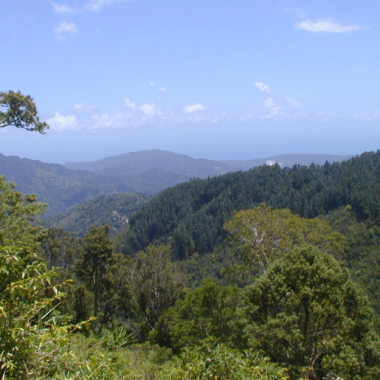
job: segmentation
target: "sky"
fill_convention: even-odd
[[[0,0],[0,91],[17,91],[33,97],[42,120],[48,122],[50,128],[45,135],[9,127],[0,129],[0,153],[55,163],[96,160],[109,156],[150,149],[164,149],[196,158],[245,160],[289,153],[354,154],[380,149],[379,125],[380,121],[380,2],[376,0],[320,0],[316,1],[282,0]]]

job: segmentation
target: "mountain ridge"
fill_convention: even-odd
[[[225,174],[232,171],[241,170],[248,170],[258,165],[278,163],[282,167],[286,166],[291,167],[296,164],[309,166],[311,163],[323,165],[326,161],[331,162],[340,162],[349,159],[355,155],[308,154],[285,154],[254,159],[246,160],[223,160],[195,159],[190,156],[169,151],[156,149],[126,153],[114,156],[109,156],[96,161],[82,162],[69,162],[62,164],[67,168],[74,170],[86,170],[99,172],[103,172],[107,170],[114,174],[125,175],[138,174],[150,169],[156,168],[160,168],[171,171],[176,171],[184,175],[203,178],[209,176],[213,176]]]

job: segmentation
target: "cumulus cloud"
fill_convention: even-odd
[[[259,82],[255,82],[255,87],[262,92],[264,92],[270,95],[271,95],[271,92],[268,86],[263,84],[264,83]]]
[[[57,4],[52,2],[50,4],[52,5],[55,12],[55,13],[60,14],[65,14],[74,13],[78,12],[78,10],[68,5],[61,4]]]
[[[80,103],[73,105],[73,112],[77,114],[92,114],[97,111],[97,107],[93,105],[87,105]]]
[[[73,115],[64,116],[59,114],[57,111],[53,117],[47,120],[47,122],[50,126],[52,131],[62,132],[63,131],[77,131],[81,129],[78,125],[76,117]]]
[[[184,114],[189,115],[198,112],[203,111],[206,107],[203,105],[198,103],[196,104],[189,105],[184,107],[182,111]]]
[[[348,32],[357,31],[363,29],[360,25],[354,24],[347,25],[343,25],[333,19],[323,19],[315,21],[311,20],[306,20],[296,24],[295,27],[297,29],[312,32],[321,32],[340,33],[344,33]]]
[[[160,107],[159,107],[155,104],[150,104],[144,103],[143,105],[138,108],[147,116],[150,117],[160,116],[162,115],[162,111]]]
[[[100,115],[94,115],[91,119],[90,124],[88,128],[91,131],[95,131],[101,129],[116,129],[121,128],[125,125],[125,121],[122,114],[118,111],[116,111],[111,114],[107,113],[104,113]]]
[[[124,99],[125,105],[128,108],[130,108],[134,110],[136,109],[136,104],[128,98],[126,98]]]
[[[263,119],[271,119],[280,114],[283,110],[283,108],[277,105],[273,99],[271,98],[267,98],[264,102],[264,106],[268,108],[269,109],[269,113],[265,116],[264,115]]]
[[[286,99],[290,105],[296,108],[301,108],[302,106],[302,104],[296,100],[290,97],[286,97]]]
[[[63,22],[61,22],[56,26],[55,31],[58,39],[65,39],[65,36],[68,35],[76,35],[78,31],[76,25],[73,23]]]

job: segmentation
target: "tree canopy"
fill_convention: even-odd
[[[31,131],[36,131],[44,135],[45,131],[50,126],[45,122],[40,121],[37,109],[32,97],[29,95],[24,95],[19,92],[10,91],[6,92],[0,92],[0,127],[3,128],[9,126],[13,126]]]
[[[304,245],[295,248],[274,262],[265,274],[245,289],[245,294],[242,304],[244,330],[250,347],[264,351],[273,361],[284,364],[291,369],[292,379],[298,379],[303,371],[305,378],[322,378],[330,373],[337,373],[345,379],[371,379],[378,378],[380,371],[379,340],[369,302],[359,287],[351,280],[347,270],[332,256],[310,245]]]

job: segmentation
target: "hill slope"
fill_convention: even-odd
[[[141,173],[150,170],[160,168],[169,171],[182,174],[191,177],[199,177],[216,176],[227,172],[234,169],[228,165],[217,161],[202,159],[194,159],[189,156],[157,149],[130,153],[109,157],[93,162],[87,162],[77,163],[73,162],[64,164],[68,168],[78,170],[87,170],[99,172],[105,172],[120,175],[132,175]]]
[[[22,159],[16,156],[5,156],[0,153],[0,174],[5,175],[7,180],[15,182],[19,191],[29,194],[36,194],[40,202],[48,203],[49,207],[45,215],[48,216],[56,215],[74,204],[92,199],[100,195],[125,192],[130,192],[154,194],[167,187],[188,180],[189,177],[159,169],[151,170],[141,174],[132,176],[119,176],[83,171],[71,170],[61,165],[45,163],[36,160]]]
[[[89,230],[92,225],[99,226],[109,223],[111,226],[111,233],[115,232],[128,222],[130,215],[135,212],[148,202],[150,196],[132,193],[121,193],[117,194],[102,195],[92,200],[74,205],[58,215],[44,220],[44,225],[47,227],[61,228],[78,236],[83,236]]]
[[[194,180],[165,190],[130,218],[130,230],[124,234],[120,233],[119,238],[124,253],[133,254],[155,241],[169,242],[173,246],[175,257],[186,258],[196,253],[201,254],[212,252],[224,237],[223,224],[232,216],[233,210],[249,209],[262,202],[277,208],[289,208],[293,212],[305,217],[313,217],[324,214],[345,205],[351,205],[358,220],[378,224],[380,213],[380,152],[366,153],[342,163],[326,164],[322,166],[313,165],[309,167],[301,166],[281,169],[278,165],[257,167],[249,171],[233,173],[205,180]]]

